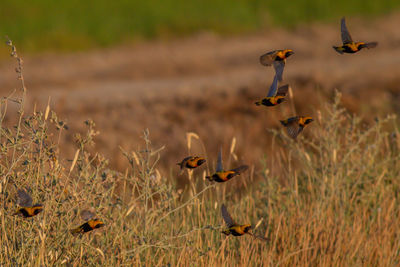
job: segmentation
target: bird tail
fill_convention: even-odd
[[[220,232],[228,236],[230,235],[230,230],[228,229],[226,229]]]
[[[176,165],[180,166],[181,171],[183,171],[183,165],[184,167],[183,163],[177,163]]]
[[[261,100],[256,102],[255,101],[255,105],[259,106],[262,105],[262,101]]]
[[[343,48],[341,47],[333,46],[334,50],[341,54],[345,53],[343,52]]]
[[[213,180],[212,176],[206,176],[205,178],[211,182],[213,181]]]
[[[81,227],[77,227],[77,228],[70,230],[70,233],[73,235],[77,235],[81,233],[82,231]]]
[[[19,209],[16,209],[13,215],[13,216],[18,215],[21,213],[21,208],[17,208]]]

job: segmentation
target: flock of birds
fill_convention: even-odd
[[[278,83],[282,81],[285,64],[288,57],[294,54],[293,50],[289,49],[271,51],[265,54],[260,57],[260,63],[265,66],[273,66],[275,70],[275,75],[266,97],[255,103],[256,105],[275,106],[285,101],[285,97],[288,91],[288,85],[283,85],[278,88]],[[342,46],[333,46],[334,50],[341,54],[346,53],[355,53],[365,48],[373,48],[377,46],[377,42],[354,42],[346,26],[345,18],[341,18],[341,32]],[[19,207],[15,213],[26,218],[32,217],[40,213],[44,208],[42,204],[33,204],[32,198],[25,190],[19,189],[17,192],[17,203]],[[222,162],[222,151],[219,151],[215,173],[205,177],[211,182],[216,182],[220,183],[228,181],[234,177],[239,175],[248,169],[248,165],[242,165],[236,168],[228,170],[224,170]],[[258,238],[266,239],[260,236],[256,236],[249,232],[252,228],[250,224],[240,224],[234,221],[223,203],[221,209],[222,216],[226,224],[226,228],[221,232],[226,235],[243,236],[241,235],[248,234]],[[283,126],[286,127],[287,133],[291,138],[296,139],[305,127],[307,125],[313,121],[313,118],[308,116],[295,116],[280,121]],[[102,220],[95,218],[95,214],[87,210],[83,210],[80,214],[84,223],[70,231],[73,235],[89,232],[105,225]],[[178,163],[181,169],[194,169],[206,162],[205,158],[197,156],[188,156]]]

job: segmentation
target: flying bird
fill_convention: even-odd
[[[229,213],[226,208],[224,204],[222,204],[221,209],[221,213],[224,220],[227,226],[228,227],[221,232],[225,234],[225,235],[229,235],[231,234],[235,236],[241,236],[245,234],[249,234],[251,235],[252,234],[248,231],[252,229],[250,224],[239,224],[234,221]]]
[[[273,65],[278,79],[278,81],[282,81],[282,78],[286,60],[290,55],[294,54],[293,50],[289,49],[286,49],[282,50],[275,50],[267,53],[261,56],[260,57],[260,63],[265,66],[269,66]]]
[[[198,167],[201,165],[206,162],[205,158],[200,157],[196,156],[189,156],[185,158],[179,163],[176,164],[179,165],[182,171],[184,168],[193,169]]]
[[[217,165],[216,170],[214,174],[210,176],[206,176],[206,178],[210,181],[221,182],[225,182],[242,173],[248,169],[248,165],[242,165],[236,168],[226,171],[223,169],[222,162],[222,152],[220,149],[218,156]]]
[[[285,97],[288,91],[289,86],[287,85],[282,86],[278,88],[278,78],[276,74],[275,75],[273,81],[273,82],[270,87],[269,91],[266,97],[254,103],[258,106],[262,105],[269,106],[274,106],[279,104],[285,101]]]
[[[14,215],[20,215],[26,218],[35,216],[36,215],[43,211],[43,206],[42,204],[38,204],[32,205],[33,201],[31,196],[24,190],[20,189],[18,189],[17,194],[17,203],[19,206]]]
[[[83,220],[87,222],[84,223],[76,228],[71,230],[71,233],[74,235],[83,234],[85,233],[104,226],[105,225],[104,222],[99,219],[95,218],[95,214],[88,210],[83,210],[80,215]]]
[[[341,46],[333,46],[333,47],[337,52],[341,54],[346,53],[355,53],[359,51],[364,48],[372,48],[376,47],[378,43],[376,42],[367,42],[369,43],[361,42],[354,42],[347,28],[344,16],[341,20],[341,36],[343,45]]]
[[[312,117],[298,116],[294,116],[296,117],[292,117],[285,120],[282,120],[280,121],[282,125],[286,127],[288,135],[292,138],[295,139],[297,138],[298,134],[300,134],[302,130],[303,130],[305,126],[313,121]]]

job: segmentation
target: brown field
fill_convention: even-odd
[[[15,59],[2,61],[0,65],[0,86],[2,94],[10,97],[1,101],[0,132],[0,202],[0,266],[83,266],[399,266],[400,237],[397,225],[400,219],[399,140],[398,118],[387,115],[400,112],[400,103],[400,18],[398,14],[369,22],[352,19],[347,22],[354,38],[381,42],[377,48],[352,55],[339,55],[331,48],[340,38],[338,25],[301,26],[290,32],[275,31],[229,38],[206,34],[167,43],[144,43],[85,53],[58,55],[49,54],[25,57],[24,75],[28,92],[24,117],[17,115],[19,106],[12,101],[20,96],[20,84],[14,71]],[[289,101],[274,108],[257,107],[252,103],[265,95],[273,76],[273,70],[260,65],[257,58],[265,51],[285,47],[294,49],[296,54],[289,58],[283,79],[291,85],[294,94]],[[212,172],[219,146],[224,148],[224,164],[232,166],[243,162],[250,165],[250,171],[224,184],[210,184],[202,179],[203,171]],[[220,234],[223,221],[219,212],[223,202],[238,221],[252,224],[254,233],[267,238],[267,243],[248,236],[237,238]],[[27,188],[36,202],[44,203],[44,211],[30,220],[14,216],[16,188]],[[207,154],[208,165],[192,173],[179,174],[175,163],[188,154],[187,132],[197,133],[202,141],[192,140],[192,154]],[[316,120],[306,128],[298,142],[294,142],[283,133],[279,120],[295,114],[312,115]],[[83,222],[77,213],[88,208],[105,221],[105,227],[79,237],[72,236],[70,230]],[[70,128],[65,131],[54,131],[57,122],[37,111],[45,112],[50,95],[50,107]],[[87,118],[94,121],[99,134],[85,124]],[[144,137],[144,129],[149,129],[150,138]]]
[[[38,109],[43,109],[51,96],[51,108],[62,118],[66,120],[70,129],[65,136],[61,152],[71,157],[76,149],[70,146],[71,137],[68,132],[82,131],[84,126],[82,122],[89,118],[94,120],[101,134],[96,138],[97,150],[110,157],[113,165],[122,169],[118,145],[127,149],[136,148],[141,141],[142,130],[148,128],[154,145],[167,145],[161,164],[167,169],[185,154],[185,132],[194,132],[199,134],[209,152],[215,153],[221,144],[227,149],[233,137],[237,138],[237,146],[240,157],[243,161],[253,163],[267,152],[272,139],[267,136],[267,129],[280,126],[278,120],[294,114],[289,103],[273,108],[256,107],[253,102],[265,95],[273,76],[273,69],[261,66],[257,59],[263,52],[280,48],[293,48],[296,54],[289,59],[284,76],[284,82],[289,83],[294,91],[294,105],[298,114],[315,116],[322,105],[333,96],[335,87],[343,93],[343,103],[346,108],[363,116],[366,120],[400,111],[400,33],[397,28],[400,23],[400,14],[370,22],[351,19],[347,24],[355,39],[380,41],[376,49],[364,51],[354,55],[339,55],[331,47],[340,41],[339,25],[325,25],[301,26],[290,32],[261,32],[250,36],[225,38],[206,33],[195,37],[163,43],[146,43],[78,54],[57,55],[49,54],[25,58],[25,77],[28,89],[28,99],[31,109],[36,102]],[[15,86],[15,76],[9,60],[0,63],[0,91],[5,97]]]

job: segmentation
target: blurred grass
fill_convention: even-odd
[[[32,52],[52,50],[63,51],[80,50],[140,39],[159,38],[166,38],[185,35],[201,31],[213,31],[224,34],[233,34],[247,32],[274,26],[292,27],[301,22],[322,21],[329,21],[345,15],[378,15],[387,13],[400,6],[400,2],[396,0],[347,0],[305,0],[285,2],[277,0],[234,0],[196,0],[192,1],[178,0],[150,0],[146,1],[130,0],[109,1],[105,0],[91,1],[79,1],[75,0],[65,1],[39,0],[28,3],[22,0],[3,0],[0,9],[0,36],[8,35],[12,39],[26,52]]]

